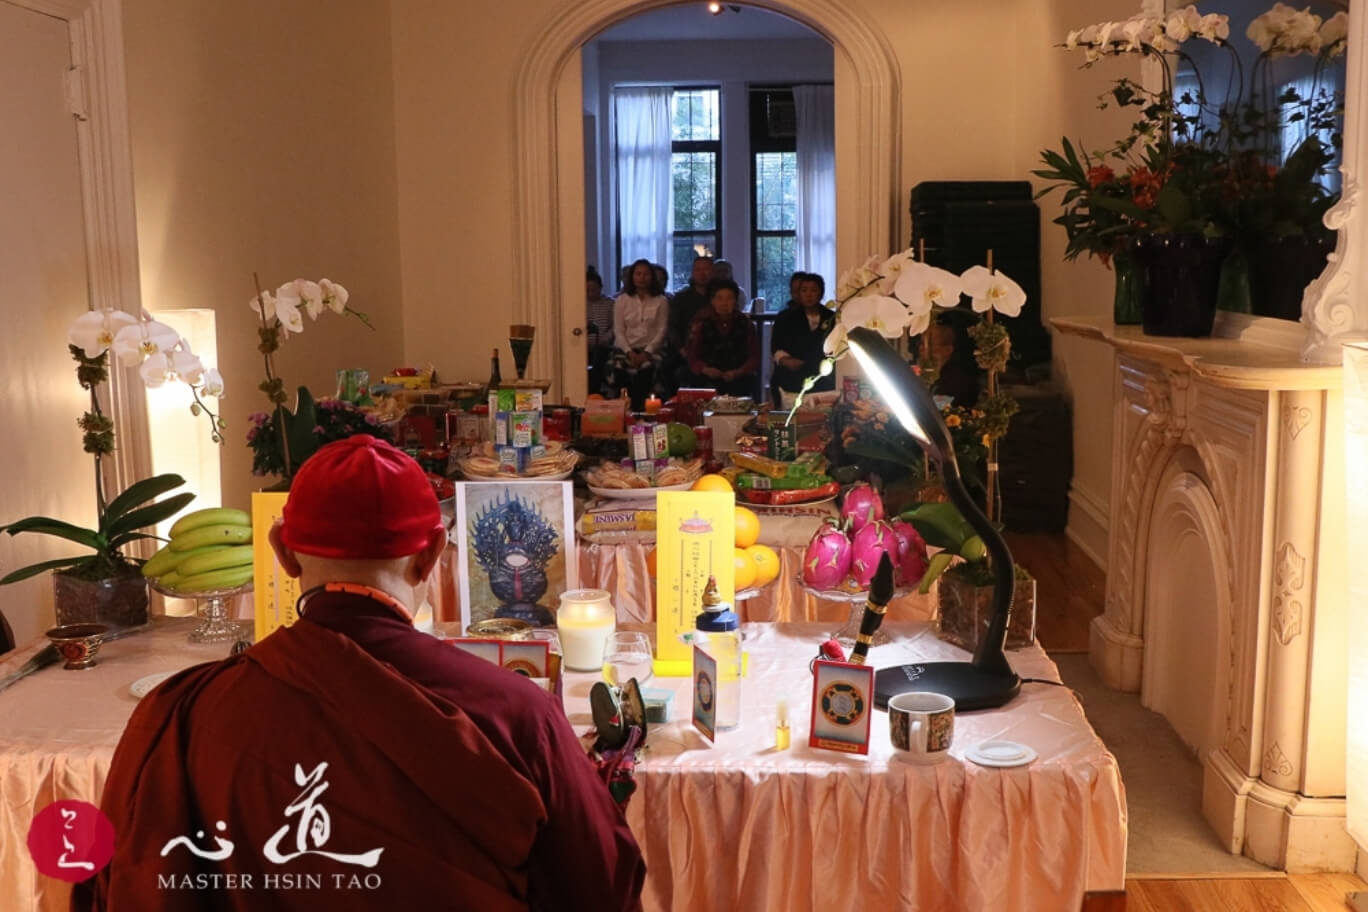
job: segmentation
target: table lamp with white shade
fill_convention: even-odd
[[[1012,557],[1006,543],[965,489],[961,478],[950,433],[930,393],[910,367],[877,331],[858,327],[848,332],[847,344],[889,410],[939,467],[942,481],[951,502],[984,541],[994,576],[993,608],[986,633],[969,662],[944,661],[909,664],[878,670],[875,685],[875,706],[886,707],[890,697],[903,692],[928,691],[952,697],[959,711],[991,708],[1005,704],[1017,695],[1022,681],[1005,658],[1005,642],[1015,582]]]

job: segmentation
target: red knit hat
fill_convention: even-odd
[[[289,549],[303,554],[336,559],[391,559],[416,554],[428,544],[432,531],[444,528],[433,487],[416,461],[391,445],[364,433],[323,446],[301,466],[294,479],[283,512],[282,541]]]

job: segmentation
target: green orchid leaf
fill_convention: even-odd
[[[111,538],[116,538],[130,532],[164,521],[181,510],[197,496],[190,492],[185,492],[128,513],[109,526],[108,533]]]
[[[945,571],[950,565],[954,555],[948,551],[940,551],[931,557],[926,570],[920,582],[918,589],[919,593],[924,595],[929,593],[933,584]]]
[[[184,484],[184,478],[177,474],[169,473],[151,477],[135,483],[109,502],[105,510],[104,521],[106,527],[129,510]]]
[[[35,516],[18,521],[2,528],[11,535],[27,532],[51,535],[81,544],[98,551],[108,546],[105,537],[99,532],[49,517]]]
[[[147,539],[163,542],[169,542],[167,538],[150,533],[134,532],[128,532],[110,539],[110,548],[117,549],[124,545],[138,540]]]
[[[0,579],[0,585],[5,585],[27,579],[47,571],[64,569],[89,559],[88,555],[50,560],[37,563],[15,570]]]
[[[300,386],[298,390],[296,407],[292,415],[287,414],[285,425],[290,452],[290,460],[294,471],[298,471],[303,462],[317,450],[319,443],[313,429],[319,424],[315,400],[307,387]]]

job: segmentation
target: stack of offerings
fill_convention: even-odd
[[[804,453],[789,462],[743,452],[733,452],[730,457],[732,462],[743,471],[735,479],[735,486],[746,503],[770,506],[791,505],[830,498],[839,491],[839,486],[826,474],[827,460],[821,453]]]
[[[247,512],[230,508],[209,508],[185,514],[170,529],[170,542],[144,563],[141,569],[142,576],[155,581],[159,589],[188,594],[238,588],[253,579],[253,553],[251,519]]]
[[[636,423],[627,428],[629,448],[629,457],[622,462],[622,467],[650,480],[652,485],[656,484],[657,476],[669,467],[670,448],[667,425],[658,423]]]
[[[489,409],[491,425],[491,436],[500,473],[518,475],[526,473],[531,462],[547,455],[543,440],[543,393],[538,389],[502,388],[489,393]]]

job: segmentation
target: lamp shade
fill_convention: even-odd
[[[1347,793],[1347,829],[1361,848],[1368,852],[1368,561],[1350,559],[1348,564],[1348,660],[1346,789]],[[1361,467],[1368,464],[1368,342],[1344,345],[1345,465]],[[1347,546],[1349,555],[1368,554],[1368,486],[1352,483],[1347,485]]]

